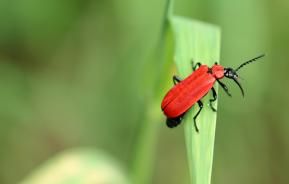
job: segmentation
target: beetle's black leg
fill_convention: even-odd
[[[180,82],[181,82],[182,79],[179,77],[175,75],[173,77],[173,81],[174,85],[175,85]]]
[[[194,119],[194,124],[196,132],[199,132],[199,130],[197,126],[196,119],[200,113],[203,108],[203,104],[200,100],[197,102],[200,109],[199,110],[196,114],[193,119]]]
[[[198,67],[202,66],[201,65],[201,63],[199,62],[197,63],[193,66],[193,70],[194,72],[197,68]]]
[[[217,80],[217,81],[227,94],[227,95],[231,97],[232,96],[229,91],[226,85],[219,80]]]
[[[198,68],[196,67],[200,67],[201,65],[201,63],[199,62],[195,64],[194,65],[194,61],[192,59],[191,63],[193,71],[194,71]]]
[[[175,118],[167,118],[166,123],[169,128],[173,128],[177,126],[181,123],[183,115],[180,116]]]
[[[216,109],[214,108],[212,103],[215,101],[216,101],[217,97],[217,94],[213,86],[211,90],[212,92],[213,98],[209,100],[210,102],[210,106],[213,111],[216,112]]]

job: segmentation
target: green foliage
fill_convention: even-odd
[[[167,0],[86,1],[80,0],[54,0],[42,2],[36,0],[0,1],[0,100],[0,184],[15,184],[28,176],[35,176],[44,168],[42,164],[49,160],[51,168],[55,162],[53,155],[71,148],[86,147],[99,150],[88,156],[102,158],[118,169],[118,162],[126,168],[120,170],[125,178],[130,177],[137,182],[162,184],[189,183],[188,166],[194,182],[209,182],[210,172],[203,172],[210,169],[211,156],[206,156],[209,160],[195,158],[206,148],[200,147],[204,135],[213,140],[214,123],[210,124],[216,114],[211,112],[207,104],[209,95],[204,100],[204,110],[198,120],[200,134],[195,134],[191,118],[199,108],[195,107],[186,115],[184,124],[173,130],[164,127],[165,119],[159,106],[164,93],[172,86],[171,76],[175,74],[185,77],[191,72],[190,59],[210,65],[217,60],[227,67],[237,67],[240,63],[263,53],[267,54],[263,61],[240,70],[241,82],[247,95],[242,99],[239,89],[224,79],[233,96],[229,98],[220,89],[218,105],[218,120],[212,177],[212,183],[254,184],[288,183],[289,157],[289,137],[288,108],[289,100],[288,69],[289,27],[284,22],[288,16],[289,2],[252,0],[236,1],[219,0],[213,1],[175,1],[175,6],[168,8]],[[220,60],[217,42],[217,29],[213,26],[194,21],[189,18],[219,25],[222,29],[222,52]],[[185,144],[182,126],[184,125],[187,143]],[[209,43],[216,43],[214,50],[209,48]],[[92,165],[107,165],[94,162],[89,159]],[[211,153],[213,145],[209,145],[207,153]],[[186,159],[186,145],[188,149],[189,160]],[[107,156],[99,157],[99,151]]]
[[[219,28],[211,25],[196,21],[191,20],[181,17],[173,16],[171,19],[172,28],[174,33],[175,41],[175,61],[179,74],[183,78],[189,75],[192,71],[192,65],[191,61],[198,62],[212,66],[215,61],[219,61],[220,49],[220,32]],[[213,156],[216,121],[216,113],[211,110],[208,103],[208,98],[211,98],[211,95],[207,95],[207,97],[203,99],[204,107],[197,119],[197,124],[200,131],[198,134],[195,130],[193,117],[200,108],[196,105],[186,114],[184,118],[186,143],[189,169],[190,169],[191,183],[198,184],[210,184],[213,160]],[[216,106],[217,100],[215,104]]]
[[[219,61],[220,45],[220,31],[217,27],[173,15],[173,6],[172,1],[168,1],[163,30],[153,58],[154,66],[162,66],[160,74],[165,74],[168,69],[168,61],[172,61],[173,56],[179,74],[183,78],[189,75],[192,71],[191,61],[193,59],[198,62],[199,61],[209,65],[213,65],[215,61]],[[188,164],[190,169],[191,181],[198,184],[209,184],[211,179],[215,131],[216,119],[216,113],[212,112],[210,108],[206,105],[208,101],[206,97],[205,102],[205,107],[198,119],[199,126],[201,130],[201,134],[196,134],[193,127],[193,115],[196,113],[195,108],[186,115],[184,119],[188,159]],[[143,127],[141,131],[140,142],[138,142],[137,157],[134,168],[133,178],[134,183],[148,183],[152,166],[155,141],[154,137],[157,132],[156,122],[160,121],[157,115],[150,112],[158,112],[160,100],[162,96],[156,95],[154,101],[158,102],[157,104],[150,106]],[[156,90],[155,94],[159,94],[157,91],[162,91],[162,94],[166,93],[160,89],[164,89],[163,85],[158,84]],[[156,81],[162,79],[161,75],[153,75]],[[172,44],[171,40],[175,42]]]

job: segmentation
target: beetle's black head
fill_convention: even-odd
[[[241,91],[243,96],[244,96],[244,91],[241,85],[238,80],[239,76],[238,77],[237,71],[242,68],[242,67],[259,59],[265,56],[264,54],[261,55],[252,59],[241,64],[238,68],[234,69],[230,68],[224,68],[224,76],[230,79],[234,80],[234,81],[239,87]]]
[[[224,76],[231,79],[237,79],[238,78],[238,74],[237,73],[234,69],[230,68],[224,68]]]
[[[238,80],[239,77],[236,71],[237,70],[235,70],[231,68],[224,68],[224,76],[230,79],[234,80],[234,81],[239,87],[241,91],[243,96],[244,96],[244,91],[241,85]]]

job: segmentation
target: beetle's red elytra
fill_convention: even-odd
[[[206,65],[202,65],[198,62],[193,68],[193,73],[183,80],[176,76],[173,76],[173,81],[175,85],[169,90],[163,99],[161,104],[161,108],[167,119],[166,123],[168,127],[172,128],[178,126],[181,122],[182,119],[185,114],[194,104],[198,103],[199,107],[199,110],[194,117],[194,125],[197,132],[200,132],[196,123],[196,119],[200,113],[203,107],[203,104],[201,100],[211,89],[213,98],[209,100],[211,109],[215,112],[217,110],[213,107],[213,103],[217,98],[217,94],[213,86],[214,86],[216,80],[228,95],[231,96],[225,84],[219,80],[225,77],[231,79],[238,85],[244,97],[244,91],[241,85],[238,80],[239,76],[238,77],[237,71],[244,66],[256,60],[265,56],[264,54],[243,63],[236,69],[226,68],[216,63],[211,68]]]

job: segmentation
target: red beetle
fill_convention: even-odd
[[[215,112],[217,110],[213,107],[213,103],[217,98],[217,94],[213,86],[215,84],[216,80],[228,95],[231,96],[225,84],[224,84],[219,80],[225,77],[233,80],[239,87],[244,97],[244,92],[242,87],[238,80],[238,76],[237,71],[245,65],[250,63],[264,56],[264,54],[245,62],[242,64],[235,70],[231,68],[226,68],[216,63],[210,68],[206,65],[202,65],[198,62],[193,68],[194,72],[182,81],[178,76],[173,76],[173,81],[175,86],[168,91],[163,100],[161,104],[162,109],[167,118],[166,125],[171,128],[175,127],[180,124],[183,117],[186,112],[197,102],[199,107],[199,110],[194,117],[194,125],[197,132],[199,131],[196,123],[196,119],[200,113],[203,107],[203,104],[201,100],[211,89],[212,91],[213,98],[209,100],[211,109]]]

